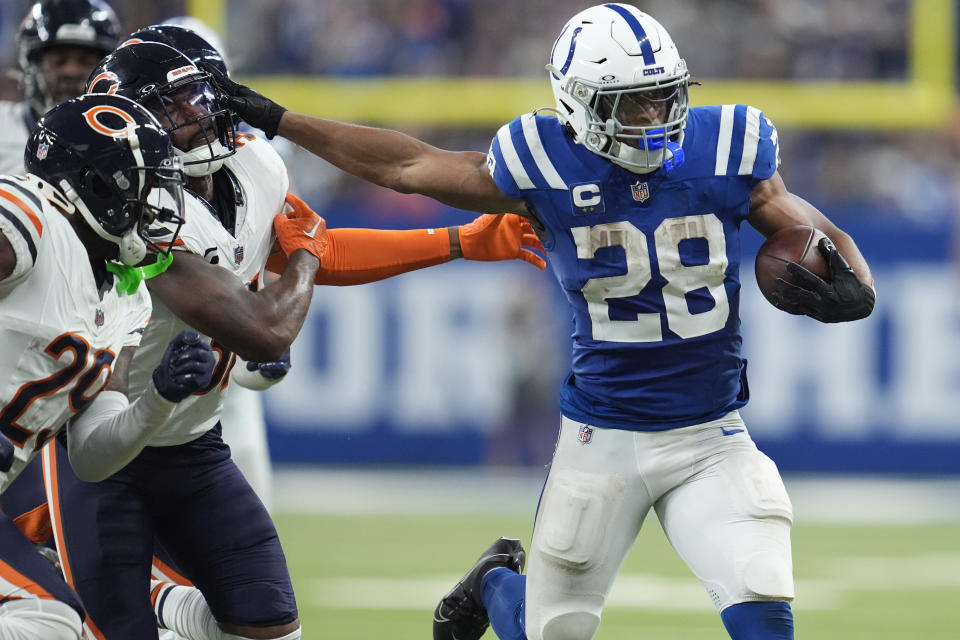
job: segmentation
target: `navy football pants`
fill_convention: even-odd
[[[147,448],[118,474],[101,483],[85,483],[76,478],[68,462],[65,448],[60,442],[51,463],[56,472],[56,486],[47,488],[57,528],[57,542],[67,578],[80,595],[86,607],[91,631],[108,640],[157,638],[156,622],[148,594],[155,535],[180,569],[202,591],[218,621],[239,625],[268,626],[292,623],[298,613],[283,551],[270,516],[231,459],[218,425],[198,439],[180,446]]]

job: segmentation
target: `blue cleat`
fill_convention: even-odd
[[[501,537],[485,550],[472,568],[439,602],[434,612],[433,633],[434,640],[479,640],[489,625],[488,615],[481,599],[481,589],[483,577],[492,569],[504,567],[518,573],[522,572],[525,561],[525,552],[519,540]]]

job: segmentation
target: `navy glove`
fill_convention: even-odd
[[[278,380],[282,378],[287,374],[291,367],[290,348],[288,347],[278,360],[269,362],[247,362],[246,367],[248,371],[259,371],[262,376],[269,380]]]
[[[0,435],[0,472],[5,472],[10,469],[14,460],[15,451],[12,443],[5,435]]]
[[[257,92],[228,78],[213,66],[202,62],[198,65],[212,77],[212,81],[221,94],[221,102],[243,120],[252,126],[263,130],[268,139],[272,139],[276,134],[282,115],[288,110]]]
[[[875,294],[872,288],[862,283],[847,262],[828,238],[822,238],[817,246],[826,261],[831,273],[831,279],[827,281],[796,263],[788,263],[787,270],[791,276],[790,283],[778,277],[776,284],[777,307],[792,314],[809,316],[823,323],[845,322],[868,317],[872,311],[875,303]]]
[[[190,330],[184,330],[170,342],[160,364],[153,372],[153,381],[161,396],[171,402],[180,402],[188,396],[209,386],[215,365],[215,360],[210,345],[195,332]]]

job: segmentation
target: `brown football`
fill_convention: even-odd
[[[790,276],[786,269],[788,262],[795,262],[825,279],[829,279],[829,268],[818,248],[818,243],[826,234],[810,226],[798,225],[779,230],[768,238],[760,248],[756,257],[755,272],[758,285],[765,298],[772,303],[771,297],[775,292],[775,284],[778,277],[790,282]]]

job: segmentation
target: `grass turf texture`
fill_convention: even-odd
[[[480,551],[499,535],[519,536],[526,546],[530,540],[531,519],[520,517],[461,516],[315,516],[282,514],[276,518],[296,589],[306,637],[353,639],[430,640],[432,609],[438,599],[472,565]],[[793,527],[794,563],[798,597],[794,605],[797,637],[824,640],[960,639],[960,526],[855,527],[851,526],[800,526]],[[671,549],[654,518],[649,519],[615,586],[598,635],[598,640],[635,640],[639,638],[702,640],[728,637],[705,592]]]

